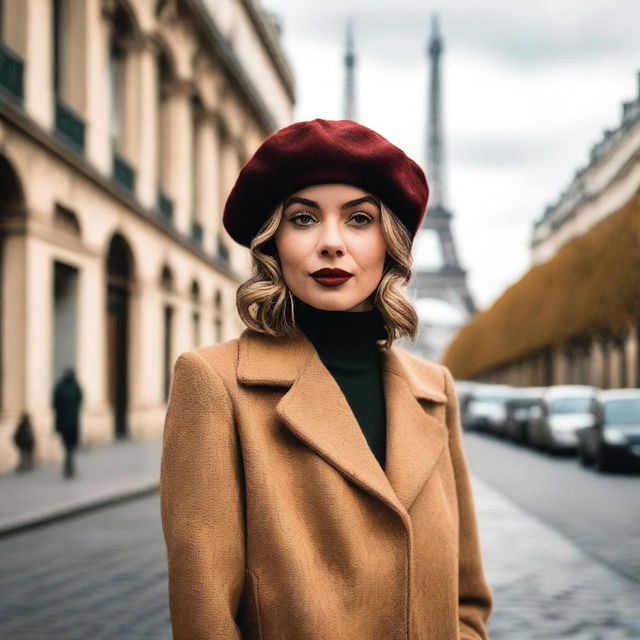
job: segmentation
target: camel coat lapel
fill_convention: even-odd
[[[429,412],[429,403],[445,403],[447,399],[442,390],[442,381],[418,376],[393,348],[383,351],[382,370],[387,420],[386,469],[382,469],[370,448],[359,424],[338,384],[323,363],[310,340],[302,333],[292,340],[280,341],[245,330],[240,339],[237,376],[239,382],[251,385],[272,385],[289,387],[277,404],[276,411],[282,423],[301,441],[339,471],[345,478],[384,502],[409,522],[407,513],[414,499],[428,478],[444,448],[448,436],[446,426]]]

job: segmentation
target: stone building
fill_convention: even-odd
[[[81,445],[100,445],[121,438],[145,438],[161,434],[173,363],[177,354],[202,344],[234,338],[243,328],[235,308],[235,289],[249,274],[249,251],[234,244],[221,225],[222,206],[240,168],[266,136],[292,121],[295,84],[280,43],[278,19],[250,0],[0,0],[0,472],[12,469],[17,459],[11,437],[22,410],[29,412],[36,431],[38,462],[59,460],[63,452],[53,428],[52,389],[65,369],[73,367],[83,390]]]
[[[605,131],[602,139],[592,147],[587,165],[576,172],[569,186],[534,225],[531,244],[533,266],[522,278],[503,293],[490,308],[475,315],[448,346],[444,360],[456,377],[519,385],[590,384],[603,388],[640,387],[640,76],[639,72],[636,98],[623,103],[620,123],[615,129]]]

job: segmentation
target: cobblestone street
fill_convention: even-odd
[[[133,500],[24,532],[0,540],[0,615],[3,637],[19,640],[135,640],[148,639],[167,640],[171,638],[166,596],[166,569],[160,532],[159,505],[157,496]]]
[[[3,636],[17,640],[108,640],[171,639],[167,605],[165,552],[161,533],[157,493],[118,503],[0,538],[0,616]],[[473,479],[486,572],[495,595],[495,607],[489,626],[491,640],[611,640],[640,638],[637,609],[640,598],[640,586],[612,570],[474,475]],[[38,478],[49,483],[45,493],[50,514],[57,495],[66,510],[71,510],[69,491],[80,497],[83,481],[97,500],[109,496],[109,476],[103,471],[110,467],[113,477],[119,477],[113,488],[124,495],[133,495],[136,482],[131,481],[123,494],[124,476],[134,474],[131,458],[146,447],[147,466],[159,450],[157,442],[150,441],[80,454],[78,464],[81,475],[73,488],[59,477],[59,469],[39,469],[22,486],[25,477],[3,476],[0,514],[6,519],[8,510],[14,523],[19,521],[17,501],[4,499],[20,486],[32,515],[37,510]],[[148,486],[149,474],[136,469],[138,485]]]
[[[529,514],[476,478],[474,486],[487,574],[495,596],[495,609],[490,621],[491,640],[616,640],[640,638],[640,620],[638,614],[640,599],[640,586],[621,576],[581,550],[569,540]]]

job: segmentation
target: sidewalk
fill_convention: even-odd
[[[151,439],[142,441],[120,440],[109,446],[93,448],[85,451],[77,450],[75,456],[76,477],[66,481],[62,476],[62,463],[40,467],[30,472],[4,474],[0,476],[0,536],[4,534],[99,506],[155,491],[158,485],[161,448],[161,439]]]
[[[491,640],[617,640],[640,638],[640,622],[637,615],[640,586],[621,576],[578,548],[574,543],[512,502],[476,476],[472,477],[485,570],[494,595],[495,603],[489,626]],[[119,441],[112,446],[78,452],[76,458],[77,477],[71,480],[62,478],[61,465],[49,466],[29,473],[0,475],[0,535],[97,506],[156,491],[158,482],[161,440]]]
[[[640,599],[640,585],[622,576],[576,546],[572,541],[519,507],[499,492],[474,476],[473,487],[480,530],[480,538],[486,574],[494,596],[494,610],[489,622],[490,640],[628,640],[640,638],[640,619],[637,612]]]

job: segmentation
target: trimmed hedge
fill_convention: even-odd
[[[582,235],[571,239],[548,261],[534,266],[518,281],[505,290],[489,309],[476,313],[456,335],[445,350],[442,361],[457,379],[470,379],[526,356],[542,348],[597,334],[623,335],[630,321],[640,322],[640,189],[625,205]]]

